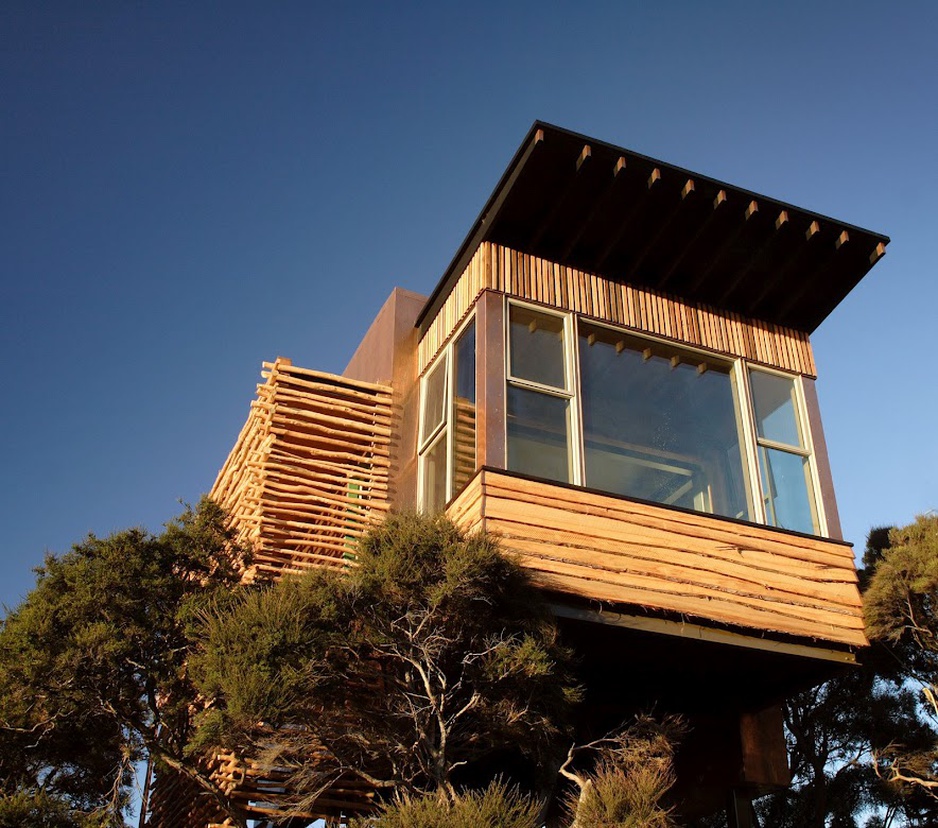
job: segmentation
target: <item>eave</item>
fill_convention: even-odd
[[[481,242],[490,241],[571,267],[809,333],[815,330],[883,255],[888,237],[539,121],[533,125],[418,318],[417,327],[424,332]]]

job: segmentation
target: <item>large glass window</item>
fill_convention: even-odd
[[[737,518],[752,518],[747,492],[736,394],[731,367],[661,343],[655,343],[598,326],[580,323],[579,351],[585,482],[588,486],[634,497]]]
[[[649,501],[816,534],[823,532],[823,519],[815,496],[811,450],[796,378],[776,372],[746,368],[730,360],[577,318],[510,302],[508,317],[506,409],[507,469],[547,479],[573,483]]]
[[[429,512],[442,510],[446,504],[470,479],[476,468],[476,380],[475,325],[472,319],[451,345],[444,350],[422,380],[419,437],[418,489],[420,507]]]
[[[441,359],[427,375],[424,385],[423,402],[421,415],[421,442],[425,442],[435,435],[440,428],[445,427],[445,422],[447,390],[447,360]]]
[[[810,455],[804,435],[796,385],[792,378],[757,370],[750,370],[749,377],[754,413],[762,496],[765,508],[766,522],[775,526],[815,534],[820,530],[811,472]]]
[[[798,378],[775,371],[766,370],[557,312],[513,302],[508,303],[505,408],[506,468],[543,479],[580,485],[648,501],[815,534],[824,532],[823,516],[816,497],[811,445]],[[418,485],[420,507],[428,511],[442,510],[476,472],[476,328],[471,319],[438,357],[421,380]]]
[[[509,316],[509,372],[506,404],[507,424],[507,464],[509,469],[560,482],[575,482],[571,444],[572,395],[568,374],[567,323],[564,317],[537,311],[524,306],[511,305]]]

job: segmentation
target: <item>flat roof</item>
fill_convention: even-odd
[[[416,321],[424,332],[482,241],[489,241],[587,272],[810,333],[814,331],[883,254],[890,238],[537,120],[531,128]]]

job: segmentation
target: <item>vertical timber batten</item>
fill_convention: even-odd
[[[625,284],[591,273],[584,272],[486,241],[481,243],[438,313],[431,322],[418,347],[418,374],[428,366],[469,311],[481,292],[488,289],[573,312],[629,329],[662,337],[737,358],[811,377],[817,376],[808,334],[775,324],[750,319],[703,304],[685,302],[677,297]]]

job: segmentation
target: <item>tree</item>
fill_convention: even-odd
[[[107,816],[76,813],[67,801],[42,792],[19,791],[14,793],[0,794],[0,828],[102,828],[107,825]]]
[[[568,796],[567,808],[572,818],[571,828],[585,828],[589,826],[603,826],[609,828],[675,828],[675,823],[663,801],[676,780],[673,763],[676,746],[684,730],[683,722],[675,717],[666,717],[659,721],[644,713],[621,729],[591,743],[572,747],[559,773],[575,784],[575,791]],[[574,770],[575,760],[586,751],[595,755],[591,770],[582,773]]]
[[[255,760],[292,769],[293,812],[304,813],[318,794],[344,773],[352,772],[380,789],[409,793],[432,792],[456,804],[459,783],[487,782],[496,771],[537,788],[538,781],[529,769],[549,767],[579,694],[567,670],[568,653],[559,645],[554,621],[519,566],[502,554],[491,538],[463,534],[444,516],[395,515],[366,535],[359,546],[355,565],[344,571],[318,569],[232,601],[221,601],[201,618],[202,645],[190,664],[198,687],[209,703],[196,738],[199,745],[237,745]]]
[[[363,537],[353,563],[261,585],[241,586],[239,574],[244,552],[236,546],[222,511],[205,501],[154,535],[136,529],[82,542],[61,557],[50,556],[39,570],[36,588],[0,625],[0,828],[7,824],[52,828],[113,828],[123,824],[134,764],[144,759],[210,794],[232,824],[247,828],[248,816],[211,778],[205,758],[220,747],[289,776],[278,816],[298,826],[319,795],[350,775],[377,788],[385,806],[362,825],[540,826],[572,734],[571,714],[579,698],[568,651],[560,644],[554,619],[521,568],[484,535],[465,535],[443,516],[395,515]],[[577,825],[601,812],[609,825],[656,826],[669,824],[658,802],[670,783],[670,755],[659,740],[653,757],[633,728],[568,754],[566,776],[586,783]],[[572,756],[598,756],[596,767],[573,770]]]
[[[903,670],[916,689],[925,714],[933,726],[938,720],[938,515],[919,516],[913,524],[889,532],[889,547],[884,553],[866,595],[865,613],[868,632],[872,638],[902,652]],[[883,777],[905,789],[924,795],[938,806],[938,742],[933,732],[929,741],[911,740],[901,735],[876,753],[877,769]]]
[[[443,799],[433,794],[412,795],[404,794],[383,805],[376,816],[353,820],[350,828],[539,828],[544,823],[539,818],[540,804],[534,799],[508,787],[497,781],[482,790],[465,792],[452,799]]]
[[[229,591],[238,581],[236,547],[221,510],[205,500],[195,510],[188,508],[158,536],[136,528],[103,538],[91,536],[60,557],[49,556],[37,572],[37,587],[0,624],[0,786],[5,808],[26,807],[27,801],[52,816],[64,806],[74,820],[93,818],[104,824],[122,825],[135,763],[148,756],[187,775],[223,801],[223,795],[187,758],[185,750],[192,733],[191,710],[197,694],[187,674],[189,642],[185,627],[198,604],[220,591]]]
[[[793,782],[791,788],[763,799],[757,809],[764,825],[795,828],[806,826],[850,828],[864,824],[868,826],[932,825],[938,813],[930,802],[884,780],[876,758],[898,741],[919,748],[932,744],[935,734],[929,722],[923,719],[916,695],[908,684],[910,651],[905,644],[874,639],[870,648],[859,655],[859,666],[815,688],[797,694],[785,702],[784,712]],[[890,545],[891,531],[886,528],[875,528],[869,534],[859,575],[860,585],[867,606],[873,597],[871,582],[875,582]]]

